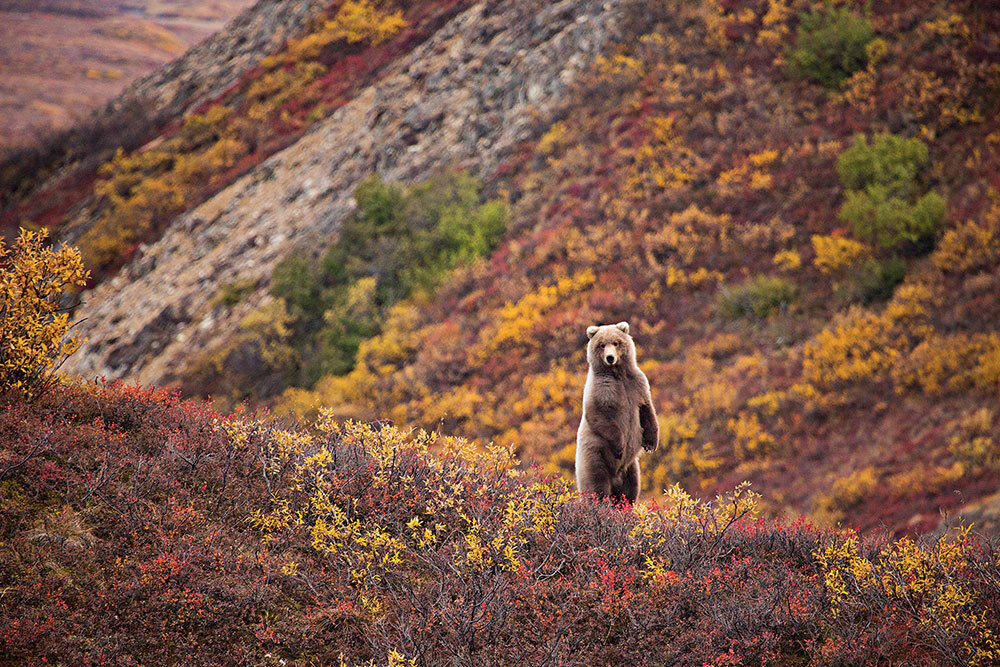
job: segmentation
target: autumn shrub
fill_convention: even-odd
[[[847,381],[881,377],[892,368],[904,352],[929,333],[926,323],[929,303],[936,297],[927,285],[916,284],[903,286],[896,290],[886,307],[879,313],[855,306],[836,316],[828,327],[816,335],[804,348],[803,370],[804,378],[815,385],[829,385]]]
[[[989,664],[995,656],[998,560],[995,546],[966,532],[934,544],[819,530],[800,521],[788,523],[757,519],[760,498],[743,483],[712,501],[698,500],[675,486],[666,490],[662,506],[623,506],[578,496],[567,482],[521,468],[507,447],[479,448],[459,438],[396,428],[382,421],[343,424],[325,416],[308,428],[286,428],[261,415],[224,415],[161,390],[83,383],[66,385],[34,402],[0,393],[0,641],[0,664],[349,664],[353,665],[566,664]]]
[[[865,245],[855,240],[838,236],[812,235],[811,241],[815,254],[813,262],[818,269],[825,274],[842,275],[868,254],[868,250]]]
[[[381,43],[407,25],[400,11],[390,11],[378,5],[383,3],[371,3],[364,0],[347,0],[339,7],[337,12],[333,17],[319,20],[319,28],[299,39],[291,40],[285,57],[291,62],[317,58],[326,46],[334,42],[342,40],[349,44],[364,42],[374,45]]]
[[[82,341],[76,336],[67,337],[71,325],[68,312],[61,308],[61,299],[67,292],[85,286],[88,276],[81,260],[79,251],[69,246],[54,249],[45,247],[46,231],[34,232],[22,229],[18,237],[8,249],[0,237],[0,390],[15,389],[32,393],[44,387],[50,379],[53,367],[78,348]]]
[[[911,139],[883,132],[874,136],[870,144],[863,135],[857,135],[851,147],[841,154],[837,162],[837,172],[846,190],[846,199],[839,212],[840,219],[850,224],[856,236],[885,248],[891,248],[905,241],[915,243],[933,235],[946,214],[946,201],[934,191],[927,191],[920,178],[929,158],[926,145],[918,139]]]
[[[8,395],[0,395],[0,462],[0,584],[6,592],[0,602],[0,664],[135,664],[263,662],[267,638],[276,621],[264,612],[277,592],[260,566],[257,536],[240,526],[246,505],[267,491],[263,478],[248,474],[257,448],[252,435],[228,436],[229,422],[201,404],[186,403],[168,392],[113,385],[73,385],[51,392],[32,404]]]
[[[993,665],[1000,657],[1000,638],[997,630],[1000,619],[1000,587],[989,572],[996,566],[998,554],[995,546],[971,534],[971,526],[927,546],[920,546],[908,537],[876,549],[866,546],[856,534],[840,535],[816,552],[832,607],[831,629],[842,637],[849,627],[874,621],[879,627],[870,641],[894,627],[905,628],[915,653],[930,647],[943,663],[958,665]],[[870,644],[862,655],[871,651]]]
[[[796,285],[785,279],[773,276],[759,276],[733,288],[722,288],[716,303],[716,309],[722,316],[732,319],[747,317],[763,319],[776,312],[785,308],[794,301],[796,294]]]
[[[828,5],[817,11],[800,14],[795,45],[786,55],[789,71],[796,76],[810,78],[829,88],[836,88],[854,72],[864,67],[868,59],[866,47],[875,36],[868,19],[857,15],[845,6],[836,8]]]
[[[931,259],[937,268],[950,273],[960,273],[980,271],[995,266],[1000,259],[1000,207],[993,206],[985,214],[982,221],[965,221],[944,233]]]
[[[94,193],[98,198],[100,209],[95,221],[78,240],[85,262],[101,275],[126,258],[136,244],[158,230],[173,216],[181,212],[190,202],[191,196],[198,192],[213,176],[230,167],[250,150],[248,146],[233,134],[229,126],[232,109],[217,104],[202,114],[190,114],[175,135],[159,146],[127,154],[120,148],[113,158],[98,169],[99,179],[94,187]]]
[[[958,426],[954,435],[949,438],[948,449],[955,458],[975,471],[985,470],[990,471],[1000,470],[1000,443],[995,442],[992,436],[992,428],[994,420],[994,413],[992,409],[984,407],[965,415],[958,420]]]

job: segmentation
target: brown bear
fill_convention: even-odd
[[[592,326],[587,329],[589,370],[583,394],[583,416],[578,430],[575,467],[578,490],[582,493],[594,493],[600,498],[624,499],[634,504],[639,492],[639,458],[640,448],[653,452],[659,441],[659,428],[647,378],[636,364],[636,349],[626,321],[614,325]]]

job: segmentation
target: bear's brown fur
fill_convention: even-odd
[[[636,352],[627,321],[613,325],[588,327],[588,357],[589,371],[584,390],[583,415],[578,431],[576,454],[576,475],[578,490],[582,493],[594,493],[601,498],[623,498],[634,504],[639,492],[639,470],[638,457],[641,449],[654,451],[659,441],[659,428],[651,398],[648,380],[636,364]]]

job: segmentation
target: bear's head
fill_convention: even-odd
[[[588,327],[587,334],[589,338],[588,351],[588,362],[595,371],[631,368],[635,363],[636,354],[634,342],[629,334],[629,324],[624,321],[613,325],[593,326]]]

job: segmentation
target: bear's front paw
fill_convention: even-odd
[[[651,452],[655,451],[658,445],[658,440],[647,440],[643,442],[642,446],[645,451]]]

